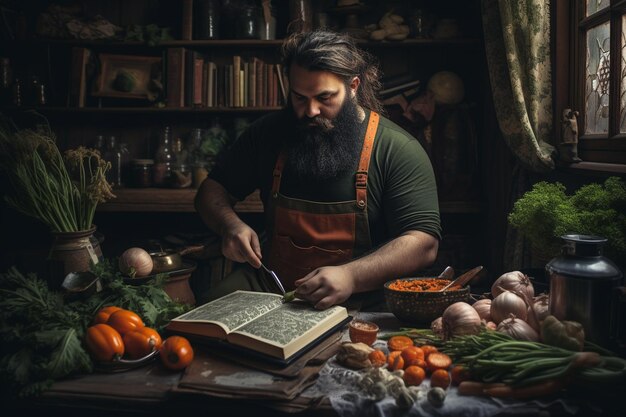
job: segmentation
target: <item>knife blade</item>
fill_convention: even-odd
[[[273,271],[268,268],[262,263],[261,262],[261,267],[268,273],[270,274],[279,288],[283,295],[285,294],[285,290],[280,280],[274,271]]]

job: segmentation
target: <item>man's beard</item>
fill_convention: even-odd
[[[287,153],[286,172],[290,175],[296,175],[300,180],[317,181],[327,180],[355,170],[359,159],[362,142],[359,113],[356,100],[346,97],[338,114],[334,119],[329,119],[319,116],[312,118],[304,117],[299,120],[295,119],[296,136],[288,141],[286,148]]]

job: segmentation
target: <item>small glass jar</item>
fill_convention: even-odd
[[[257,7],[251,5],[247,5],[241,10],[241,14],[237,17],[236,26],[236,35],[237,39],[259,39],[259,30],[258,25],[259,21],[259,15]]]
[[[189,166],[185,164],[178,164],[172,167],[171,176],[171,186],[174,188],[186,188],[192,186],[192,173]]]
[[[140,188],[145,188],[153,186],[152,180],[154,161],[153,159],[134,159],[132,162],[132,170],[131,174],[132,178],[132,183],[135,187]]]

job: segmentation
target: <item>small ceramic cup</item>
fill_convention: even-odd
[[[350,340],[354,343],[362,342],[370,346],[377,340],[377,336],[379,329],[378,325],[374,323],[367,321],[359,320],[357,319],[352,321],[349,325],[349,332]]]

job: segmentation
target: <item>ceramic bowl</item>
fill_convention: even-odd
[[[372,322],[355,319],[349,325],[349,334],[350,340],[354,343],[362,342],[370,346],[377,340],[378,330],[379,332],[379,326]]]
[[[453,303],[461,301],[468,302],[470,298],[470,287],[466,286],[460,289],[450,290],[442,292],[433,292],[425,291],[421,292],[413,291],[401,291],[389,288],[396,281],[418,280],[429,279],[426,277],[420,278],[402,278],[389,281],[384,285],[384,296],[388,309],[401,321],[415,324],[428,325],[435,319],[441,316],[446,308]]]

